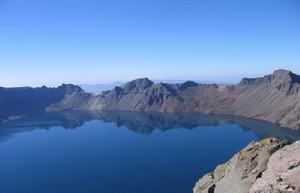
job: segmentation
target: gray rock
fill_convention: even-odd
[[[277,150],[283,147],[286,143],[274,138],[270,138],[260,141],[262,142],[252,142],[245,148],[233,157],[231,160],[224,164],[220,165],[211,173],[207,174],[199,180],[194,188],[193,192],[196,193],[248,193],[250,189],[255,182],[257,178],[259,178],[264,170],[266,170],[268,160],[273,153]]]
[[[286,146],[273,154],[269,160],[267,167],[267,171],[263,172],[262,177],[257,180],[250,190],[250,193],[298,193],[300,192],[300,140],[290,145]]]

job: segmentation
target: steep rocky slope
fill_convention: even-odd
[[[70,95],[75,93],[84,92],[80,87],[68,84],[64,84],[57,88],[49,88],[45,87],[35,88],[26,87],[18,88],[6,88],[0,87],[0,119],[5,119],[11,116],[15,115],[19,115],[33,113],[37,113],[44,112],[47,106],[62,100],[62,99],[66,98]]]
[[[82,92],[77,92],[66,97],[57,103],[50,105],[46,111],[77,110],[120,110],[143,111],[170,112],[192,112],[211,113],[228,114],[241,116],[264,120],[279,124],[284,127],[295,128],[300,128],[300,77],[287,70],[276,70],[273,74],[258,78],[251,79],[247,78],[243,79],[238,85],[222,86],[211,84],[200,84],[190,81],[180,84],[165,84],[163,83],[155,84],[147,78],[139,79],[129,82],[121,87],[115,87],[113,90],[104,92],[99,95],[95,95]]]
[[[233,113],[239,115],[254,118],[261,119],[273,122],[278,123],[283,126],[293,128],[300,128],[300,77],[292,72],[283,70],[277,70],[272,75],[268,75],[262,78],[252,79],[243,79],[237,87],[241,87],[244,90],[239,97],[232,106]]]
[[[290,145],[284,146],[286,143],[273,138],[269,139],[266,139],[260,142],[253,142],[237,154],[229,161],[224,164],[219,165],[213,172],[205,175],[198,181],[193,191],[195,193],[287,193],[285,192],[294,193],[300,193],[300,187],[300,140]]]

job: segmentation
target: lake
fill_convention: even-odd
[[[252,141],[272,136],[288,140],[292,142],[300,138],[300,132],[281,128],[276,125],[260,121],[232,116],[208,115],[189,113],[164,114],[160,113],[141,113],[121,111],[93,112],[75,112],[47,113],[36,115],[29,115],[19,119],[5,122],[0,124],[0,192],[7,193],[191,193],[196,181],[204,174],[211,171],[219,164],[227,161],[236,153]]]

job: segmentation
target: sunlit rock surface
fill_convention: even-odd
[[[196,193],[248,193],[250,189],[257,179],[261,177],[262,173],[267,169],[267,165],[268,161],[272,154],[283,147],[286,143],[285,141],[281,141],[277,139],[273,138],[269,138],[259,142],[255,142],[251,143],[245,148],[235,155],[232,159],[227,162],[216,167],[216,169],[211,173],[207,174],[199,180],[194,188],[193,192]]]

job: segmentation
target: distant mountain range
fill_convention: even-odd
[[[45,87],[37,88],[0,88],[0,118],[5,119],[11,116],[32,113],[37,113],[47,111],[84,110],[117,110],[140,111],[169,112],[193,112],[208,113],[227,114],[240,116],[269,121],[285,127],[300,129],[300,76],[293,73],[287,70],[277,70],[272,74],[257,78],[244,78],[238,85],[229,85],[203,84],[191,81],[187,81],[179,84],[161,83],[155,83],[146,78],[138,79],[128,82],[121,86],[117,86],[111,90],[102,92],[101,94],[89,93],[85,91],[78,86],[72,85],[63,85],[57,88],[49,88]]]
[[[125,84],[127,82],[121,81],[116,81],[111,83],[93,84],[81,84],[77,85],[80,86],[84,91],[92,93],[100,94],[101,92],[111,90],[117,86],[121,86]],[[153,80],[154,83],[159,83],[164,82],[162,83],[177,84],[182,83],[188,81],[186,80]],[[214,82],[206,81],[194,81],[198,83],[212,84]],[[224,83],[217,83],[220,84],[226,84]]]

